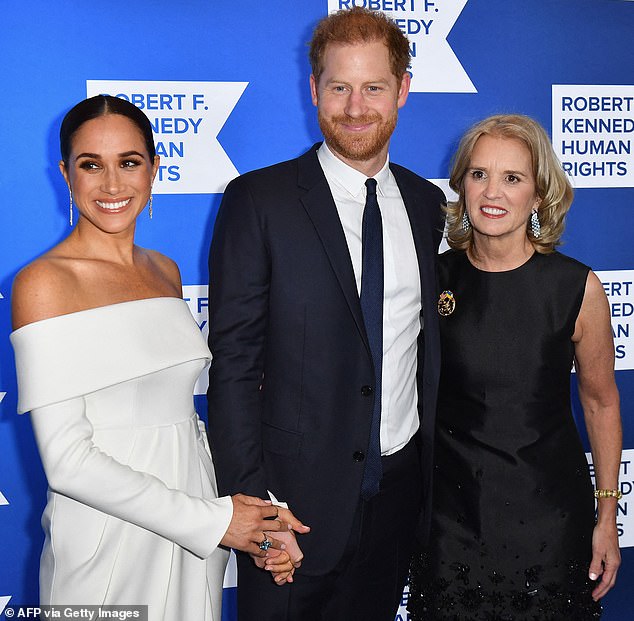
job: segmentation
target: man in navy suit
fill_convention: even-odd
[[[433,433],[439,366],[439,345],[435,259],[441,236],[442,191],[427,181],[388,160],[389,141],[410,88],[408,41],[395,24],[381,13],[357,8],[332,14],[318,24],[311,43],[311,93],[325,140],[298,158],[240,176],[227,186],[216,222],[210,257],[210,347],[213,355],[208,396],[211,445],[221,494],[243,493],[285,501],[312,532],[298,536],[305,558],[287,586],[277,587],[268,574],[238,555],[238,614],[241,621],[394,620],[416,537],[424,538],[428,527]],[[367,239],[364,209],[376,214]],[[366,267],[366,251],[379,269]]]

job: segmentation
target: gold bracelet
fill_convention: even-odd
[[[598,489],[594,491],[594,497],[598,499],[601,498],[606,498],[613,497],[620,501],[623,495],[621,491],[617,489]]]

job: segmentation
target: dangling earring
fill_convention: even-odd
[[[471,227],[471,225],[466,209],[463,214],[462,221],[462,229],[464,233],[468,232]]]
[[[69,223],[71,227],[73,224],[73,202],[72,191],[69,186]]]
[[[541,236],[541,226],[536,209],[532,211],[530,219],[530,226],[533,237],[537,239]]]
[[[152,219],[153,215],[153,210],[152,206],[153,202],[153,196],[154,195],[150,194],[149,201],[149,208],[148,210],[149,214],[149,218]]]

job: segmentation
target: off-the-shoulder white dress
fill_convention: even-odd
[[[220,620],[222,581],[228,553],[217,547],[232,518],[231,498],[218,498],[214,472],[203,425],[193,408],[193,385],[211,356],[184,300],[173,298],[154,298],[111,305],[52,318],[24,326],[10,335],[15,351],[19,391],[18,412],[31,411],[34,431],[49,484],[48,501],[41,521],[46,535],[40,570],[40,599],[42,604],[80,605],[93,604],[149,605],[149,621]]]

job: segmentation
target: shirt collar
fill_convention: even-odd
[[[368,178],[365,174],[351,167],[336,156],[328,147],[325,140],[317,151],[319,161],[327,178],[334,180],[353,197],[365,196],[365,183]],[[389,160],[389,155],[384,165],[373,177],[377,182],[377,196],[385,195],[385,189],[388,183],[390,177]]]

